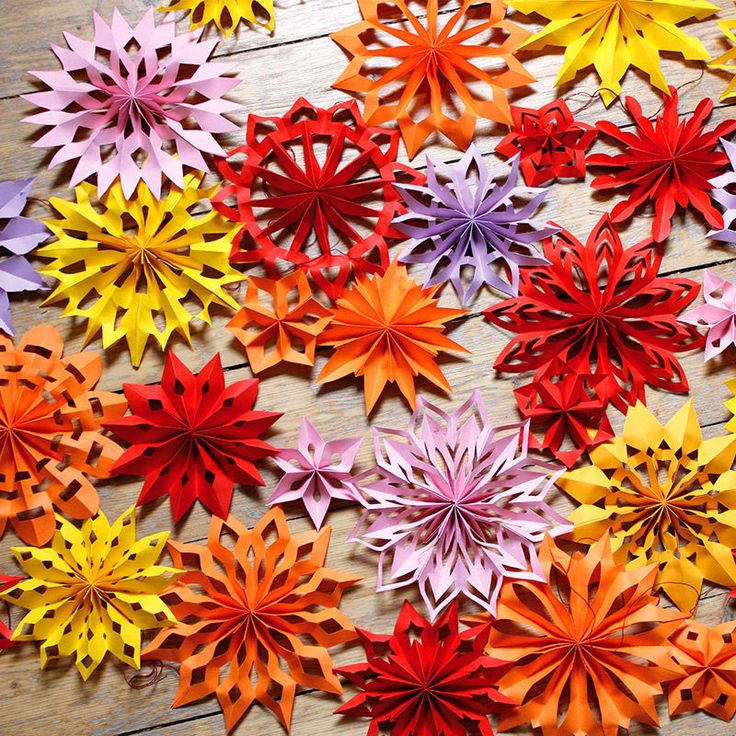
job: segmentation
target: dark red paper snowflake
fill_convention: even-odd
[[[423,175],[396,161],[399,139],[398,131],[366,126],[355,101],[337,104],[327,109],[317,108],[301,97],[283,117],[248,116],[245,145],[232,150],[217,166],[228,183],[212,199],[216,209],[230,219],[244,224],[235,240],[231,260],[235,262],[264,262],[272,273],[280,259],[309,273],[317,285],[334,300],[340,295],[351,273],[383,273],[389,262],[388,245],[406,238],[391,225],[394,217],[406,211],[394,183],[422,183]]]
[[[586,168],[586,153],[599,133],[595,127],[583,122],[575,120],[564,99],[558,99],[536,110],[515,106],[511,106],[512,122],[511,130],[496,146],[496,152],[507,157],[520,155],[522,177],[528,186],[537,187],[559,178],[585,178]]]
[[[452,604],[433,625],[425,619],[406,601],[400,612],[392,635],[380,635],[356,629],[367,656],[366,662],[336,669],[337,674],[346,677],[360,692],[335,712],[340,714],[371,719],[368,736],[384,733],[393,736],[464,736],[469,733],[493,736],[488,714],[513,701],[502,695],[493,686],[499,666],[508,666],[483,653],[488,638],[490,624],[476,626],[460,632],[456,602]]]
[[[549,375],[556,358],[566,361],[575,372],[604,378],[597,388],[600,398],[612,403],[623,412],[638,400],[645,401],[645,385],[684,394],[688,389],[687,379],[675,354],[703,346],[703,339],[694,327],[677,321],[677,315],[695,300],[700,286],[690,279],[658,276],[662,252],[649,238],[625,250],[608,214],[604,215],[584,245],[564,229],[544,242],[544,254],[550,266],[522,268],[518,296],[495,304],[483,312],[490,322],[517,334],[496,359],[494,366],[499,371],[518,373],[534,371],[536,379]]]
[[[614,174],[598,176],[590,185],[597,190],[623,189],[629,196],[614,207],[611,213],[614,224],[626,221],[647,204],[653,204],[655,213],[652,224],[652,235],[657,243],[669,237],[673,215],[678,208],[691,208],[701,213],[712,228],[723,228],[723,217],[711,200],[711,180],[727,166],[728,159],[718,140],[736,130],[736,119],[723,120],[713,131],[705,131],[704,127],[715,105],[711,99],[702,99],[691,116],[677,116],[678,96],[675,87],[670,87],[670,95],[664,98],[663,111],[653,122],[643,114],[641,105],[633,97],[627,97],[625,105],[635,122],[635,129],[622,130],[610,121],[597,122],[598,129],[623,147],[624,151],[618,155],[594,154],[587,157],[587,165],[607,167],[617,170]]]

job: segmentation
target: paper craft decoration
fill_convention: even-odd
[[[507,124],[511,119],[507,91],[528,85],[535,80],[516,57],[517,49],[530,34],[520,26],[506,19],[506,3],[500,0],[462,0],[459,8],[448,14],[442,13],[444,3],[437,0],[418,3],[415,9],[409,0],[394,0],[389,4],[376,0],[358,0],[363,20],[330,36],[346,52],[351,62],[333,85],[336,89],[365,96],[364,111],[368,125],[382,125],[390,121],[397,122],[409,156],[413,158],[430,135],[438,131],[464,151],[473,139],[478,117]]]
[[[317,383],[330,382],[351,374],[364,379],[366,415],[370,414],[387,383],[395,383],[413,409],[416,402],[415,377],[422,376],[438,387],[449,392],[451,388],[436,361],[438,353],[450,350],[470,352],[444,335],[445,323],[467,312],[438,306],[437,285],[426,290],[409,277],[405,267],[393,260],[384,275],[358,276],[355,283],[337,300],[333,320],[320,337],[320,343],[335,348],[318,377]]]
[[[570,365],[556,358],[548,367],[547,374],[513,391],[522,416],[530,421],[532,431],[542,430],[544,434],[541,441],[529,433],[529,446],[535,449],[546,449],[569,468],[573,466],[585,450],[611,438],[614,433],[607,415],[608,400],[601,395],[600,388],[606,381],[606,377],[576,372]],[[573,447],[564,450],[563,444],[566,440]]]
[[[730,621],[713,627],[688,619],[672,638],[674,659],[686,673],[668,683],[669,711],[672,716],[697,710],[702,710],[724,721],[731,721],[736,714],[736,622]]]
[[[113,467],[114,474],[144,475],[145,481],[136,505],[141,505],[166,495],[170,496],[173,521],[177,523],[198,498],[211,513],[225,519],[228,515],[235,484],[254,486],[265,484],[255,465],[257,461],[276,454],[278,450],[260,438],[283,414],[253,410],[260,384],[257,379],[241,380],[226,386],[219,353],[195,376],[172,352],[168,351],[160,385],[140,385],[127,383],[123,386],[132,414],[104,425],[129,446]]]
[[[723,173],[713,179],[708,183],[713,187],[710,193],[711,197],[723,208],[723,225],[721,229],[711,230],[707,235],[712,239],[730,244],[736,244],[736,229],[733,224],[736,219],[736,196],[733,192],[736,184],[736,144],[722,138],[719,143],[725,152],[728,161],[728,165]]]
[[[227,158],[218,162],[218,169],[227,182],[212,199],[215,209],[242,226],[233,246],[232,261],[248,263],[264,262],[270,276],[278,275],[278,261],[309,273],[315,284],[334,300],[341,294],[351,274],[383,273],[389,262],[388,245],[406,238],[392,226],[393,217],[406,211],[394,186],[398,181],[421,182],[422,175],[397,161],[399,138],[398,132],[366,125],[354,100],[323,109],[315,107],[301,97],[283,117],[248,116],[245,144],[227,153]]]
[[[736,18],[734,19],[728,19],[718,20],[717,23],[720,29],[726,37],[734,46],[723,54],[710,61],[708,65],[731,72],[736,71],[736,64],[733,63],[736,58]],[[736,94],[736,77],[732,78],[721,97],[722,100],[733,98]]]
[[[154,198],[159,200],[164,177],[183,189],[185,166],[199,171],[209,170],[204,154],[225,155],[214,135],[238,129],[225,115],[241,108],[223,97],[241,81],[227,74],[236,64],[208,61],[218,41],[200,41],[201,31],[176,35],[173,16],[156,25],[152,7],[133,29],[115,8],[110,26],[94,11],[94,39],[90,42],[65,33],[68,49],[54,45],[50,47],[61,63],[62,70],[29,72],[48,88],[21,97],[42,110],[23,120],[48,129],[32,146],[57,149],[48,167],[76,161],[69,182],[70,188],[93,176],[102,196],[119,176],[124,198],[132,197],[140,180],[146,183]]]
[[[140,669],[141,635],[143,631],[176,623],[162,596],[184,571],[157,564],[169,534],[164,532],[136,539],[135,507],[131,507],[111,525],[102,512],[82,524],[81,529],[57,515],[56,530],[49,547],[12,547],[15,558],[29,577],[0,594],[0,598],[28,610],[12,635],[15,641],[40,641],[41,667],[45,667],[49,660],[75,655],[77,669],[85,682],[109,653],[132,668]]]
[[[488,636],[488,625],[478,625],[460,632],[456,604],[452,604],[433,625],[420,615],[409,602],[405,601],[400,611],[392,635],[381,635],[357,628],[356,632],[366,653],[367,662],[337,668],[337,674],[346,678],[360,692],[334,712],[349,716],[372,719],[367,736],[389,733],[393,736],[434,736],[442,734],[463,736],[471,732],[486,736],[494,736],[488,714],[513,701],[501,695],[494,686],[500,662],[482,652]]]
[[[351,471],[363,438],[355,437],[325,441],[306,416],[302,418],[297,448],[280,450],[274,461],[283,472],[274,492],[268,500],[268,505],[281,504],[296,501],[302,502],[316,528],[320,529],[332,500],[356,500],[356,493],[352,484],[354,477]]]
[[[417,584],[433,621],[457,596],[465,596],[494,614],[499,589],[505,578],[544,580],[535,549],[547,531],[557,536],[572,529],[544,500],[561,468],[528,455],[529,423],[492,427],[480,394],[477,390],[451,415],[421,398],[406,430],[374,428],[376,468],[356,477],[355,483],[364,511],[350,538],[379,553],[378,592]]]
[[[668,638],[682,622],[682,613],[661,608],[652,590],[657,572],[655,563],[629,571],[614,561],[607,537],[599,539],[585,554],[576,551],[569,557],[547,536],[539,552],[544,578],[550,582],[508,581],[502,588],[496,619],[491,622],[488,648],[495,658],[510,664],[496,683],[501,693],[520,704],[502,711],[498,729],[505,732],[527,722],[546,736],[612,735],[628,729],[632,721],[659,726],[655,697],[662,694],[662,683],[682,673],[672,657]]]
[[[559,86],[572,82],[580,71],[593,65],[601,80],[599,93],[606,106],[610,105],[621,91],[621,82],[630,66],[639,69],[649,77],[651,85],[667,94],[668,86],[658,59],[662,52],[675,52],[690,61],[708,61],[710,55],[699,39],[684,32],[676,25],[690,19],[702,20],[718,12],[720,7],[704,0],[509,0],[514,9],[526,14],[535,13],[549,20],[548,25],[523,43],[520,48],[539,52],[549,46],[565,48],[564,60],[554,85]]]
[[[713,228],[723,228],[723,219],[711,200],[712,179],[724,169],[729,160],[719,146],[719,139],[736,130],[736,120],[725,120],[710,132],[704,129],[715,103],[710,98],[702,99],[691,116],[682,118],[677,115],[678,95],[675,87],[670,87],[670,95],[664,98],[664,109],[654,122],[644,116],[641,105],[632,97],[626,97],[625,106],[634,121],[635,128],[622,129],[606,119],[597,123],[598,129],[622,148],[623,152],[614,155],[599,153],[588,156],[587,165],[613,169],[614,173],[598,176],[591,183],[593,189],[604,191],[621,190],[627,197],[612,209],[611,214],[614,223],[626,222],[648,205],[653,205],[652,236],[657,242],[665,240],[670,234],[673,216],[678,209],[690,209],[699,212]]]
[[[19,642],[11,641],[12,632],[8,625],[4,622],[0,620],[0,651],[11,648]],[[14,576],[0,575],[0,593],[15,585],[24,578],[20,576]]]
[[[244,306],[226,326],[245,348],[251,370],[257,373],[284,362],[313,366],[318,338],[332,319],[332,313],[314,298],[306,276],[302,271],[296,271],[277,280],[251,276],[248,280]]]
[[[59,333],[49,326],[38,326],[28,331],[15,346],[10,338],[0,335],[0,430],[3,440],[0,444],[0,537],[9,523],[23,542],[35,546],[47,544],[55,532],[54,509],[75,519],[88,519],[100,508],[97,490],[89,478],[107,478],[122,450],[112,439],[101,432],[104,422],[123,416],[128,405],[123,397],[109,392],[93,390],[102,375],[102,361],[99,355],[89,352],[63,357],[64,343]]]
[[[726,431],[736,434],[736,379],[732,379],[726,382],[726,385],[733,395],[732,397],[727,400],[724,404],[727,409],[730,413],[732,415],[725,427]]]
[[[86,182],[75,189],[76,202],[52,197],[51,202],[60,218],[45,222],[58,240],[39,249],[38,255],[52,260],[40,272],[59,281],[44,303],[66,302],[63,315],[87,319],[85,342],[89,341],[100,331],[105,349],[125,338],[133,366],[138,367],[149,339],[154,339],[163,350],[175,332],[191,344],[190,323],[195,317],[210,324],[210,311],[213,306],[238,309],[238,303],[223,287],[243,280],[244,276],[230,265],[228,256],[236,228],[212,210],[194,215],[193,211],[213,190],[200,187],[203,174],[199,173],[185,176],[183,191],[172,186],[164,199],[158,201],[143,182],[137,186],[135,199],[127,201],[118,182],[97,199],[94,187]]]
[[[699,285],[688,279],[657,276],[663,252],[648,239],[625,249],[608,215],[603,215],[584,244],[564,229],[544,242],[544,255],[551,265],[522,269],[518,296],[498,303],[485,310],[484,314],[491,323],[517,333],[493,363],[496,370],[513,373],[534,371],[536,380],[548,375],[553,361],[558,358],[566,362],[577,373],[605,377],[598,389],[599,395],[623,412],[638,399],[644,400],[646,385],[678,393],[688,392],[688,382],[675,354],[703,346],[703,340],[695,327],[677,322],[677,315],[696,299]]]
[[[186,11],[189,15],[192,30],[214,23],[220,31],[227,37],[243,22],[263,27],[272,32],[275,26],[274,5],[273,0],[172,0],[168,6],[158,6],[160,11],[167,12]]]
[[[327,648],[356,639],[354,626],[338,608],[344,591],[360,579],[324,566],[330,535],[330,527],[292,536],[282,510],[273,508],[249,531],[231,516],[226,522],[212,516],[207,546],[169,542],[169,551],[175,564],[189,568],[169,595],[171,607],[180,623],[159,633],[143,653],[145,658],[170,660],[180,663],[180,682],[172,707],[179,707],[216,693],[229,733],[256,701],[273,713],[288,732],[297,686],[338,694],[343,692]],[[221,537],[223,531],[235,537],[229,547]]]
[[[0,181],[0,247],[6,251],[6,257],[0,263],[0,329],[9,335],[13,335],[9,302],[9,294],[30,291],[45,290],[45,284],[26,257],[35,247],[47,239],[48,233],[43,224],[22,215],[35,178],[12,181]]]
[[[736,584],[736,564],[732,552],[736,545],[736,494],[736,471],[731,469],[736,456],[736,435],[728,435],[704,440],[693,404],[689,401],[663,426],[643,404],[638,403],[627,412],[623,434],[589,452],[591,464],[565,473],[556,483],[580,506],[568,517],[575,526],[573,538],[584,543],[611,534],[613,550],[618,560],[632,570],[651,563],[657,563],[657,585],[683,611],[694,613],[704,579],[727,588]]]
[[[520,159],[514,158],[510,164],[501,163],[488,167],[477,147],[473,143],[457,164],[446,164],[427,156],[427,185],[398,186],[410,212],[395,219],[396,227],[413,239],[398,259],[406,264],[428,264],[424,288],[443,284],[450,280],[464,307],[483,285],[491,286],[508,295],[517,294],[520,267],[546,264],[534,245],[558,230],[532,218],[546,195],[547,191],[517,186]],[[462,275],[469,271],[472,275],[468,284]],[[470,175],[473,168],[477,173],[477,178]]]
[[[679,317],[679,321],[707,329],[704,357],[705,362],[719,355],[731,345],[736,345],[736,284],[720,277],[706,269],[704,276],[703,296],[705,303],[686,312]]]
[[[510,158],[519,155],[522,177],[528,186],[538,187],[558,179],[584,179],[586,172],[585,155],[597,136],[597,130],[594,126],[575,120],[564,99],[558,99],[538,109],[510,106],[512,121],[509,132],[496,146],[495,151],[501,155]]]

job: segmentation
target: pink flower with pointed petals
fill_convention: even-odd
[[[294,501],[302,501],[316,529],[321,527],[332,500],[356,500],[356,493],[352,485],[352,467],[363,438],[348,438],[340,440],[325,441],[309,420],[305,416],[302,421],[297,449],[282,449],[274,460],[284,473],[268,502],[268,506]]]
[[[177,35],[173,18],[156,25],[152,8],[133,29],[115,8],[110,26],[94,12],[94,38],[91,42],[64,33],[68,48],[50,47],[61,63],[62,70],[29,72],[49,88],[22,97],[43,110],[23,120],[50,128],[33,146],[58,149],[50,162],[50,168],[68,161],[77,161],[68,185],[72,187],[96,174],[99,194],[104,193],[119,175],[125,197],[130,198],[141,178],[159,199],[164,176],[183,189],[184,166],[203,171],[209,170],[203,154],[225,155],[213,134],[237,130],[237,126],[223,116],[241,107],[222,99],[240,80],[223,76],[235,65],[208,61],[216,45],[216,40],[199,41],[201,30]]]

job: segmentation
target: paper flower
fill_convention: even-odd
[[[122,449],[100,431],[105,421],[115,419],[125,413],[127,403],[123,397],[109,392],[92,390],[102,375],[102,360],[96,353],[86,352],[63,357],[64,341],[52,327],[38,326],[28,331],[16,347],[9,337],[0,336],[0,433],[3,437],[0,452],[0,537],[9,522],[22,541],[29,545],[40,546],[49,542],[55,532],[54,509],[75,519],[88,519],[100,508],[97,490],[88,478],[107,478]]]
[[[44,282],[28,261],[26,257],[35,247],[47,239],[48,233],[43,224],[22,215],[35,178],[12,181],[0,182],[0,246],[9,255],[0,262],[0,330],[13,336],[8,294],[46,289]]]
[[[536,51],[552,46],[565,48],[564,61],[554,86],[560,86],[573,81],[579,72],[592,65],[601,78],[600,95],[606,106],[610,105],[621,91],[621,81],[630,67],[638,68],[648,76],[652,85],[667,94],[668,86],[658,59],[662,52],[675,52],[690,61],[707,61],[710,55],[700,40],[683,32],[676,25],[690,19],[701,20],[717,12],[719,7],[704,0],[509,0],[515,9],[526,14],[535,13],[551,21],[548,25],[523,43],[521,48]]]
[[[736,379],[732,379],[726,382],[726,385],[733,395],[723,404],[732,416],[724,427],[729,432],[736,434]]]
[[[575,372],[565,361],[555,360],[548,369],[549,373],[513,391],[522,416],[530,421],[532,431],[542,429],[545,435],[540,442],[533,434],[529,434],[529,446],[536,449],[546,449],[570,469],[585,450],[611,438],[614,433],[607,415],[608,401],[600,395],[599,389],[606,381],[606,377]],[[564,440],[569,441],[566,447],[572,444],[572,449],[563,449]]]
[[[736,244],[736,229],[733,224],[736,219],[736,196],[733,189],[736,184],[736,144],[721,138],[720,143],[726,154],[728,162],[725,172],[710,180],[709,184],[713,187],[710,193],[711,197],[724,209],[722,228],[712,230],[707,234],[709,238],[731,244]]]
[[[133,29],[115,8],[111,26],[94,12],[94,39],[90,42],[64,33],[69,49],[51,45],[63,70],[30,73],[49,89],[21,96],[43,110],[23,120],[49,129],[32,146],[57,149],[48,167],[76,160],[69,182],[70,188],[94,175],[100,194],[104,194],[119,176],[124,197],[131,198],[139,181],[146,182],[156,200],[160,197],[164,177],[184,188],[184,166],[204,172],[208,167],[203,154],[224,155],[213,135],[236,130],[237,126],[223,116],[240,108],[222,97],[240,82],[237,78],[223,76],[236,65],[208,61],[217,40],[199,41],[201,32],[176,35],[173,17],[156,26],[151,8]]]
[[[704,356],[705,361],[711,360],[732,345],[736,345],[736,284],[720,277],[706,269],[704,276],[703,296],[705,303],[686,312],[679,317],[680,322],[706,328],[707,332]]]
[[[277,280],[254,277],[249,277],[244,306],[226,326],[245,348],[251,369],[255,374],[283,362],[314,366],[317,339],[332,319],[331,312],[312,297],[312,292],[304,272],[297,271]],[[262,301],[262,295],[266,297],[266,303]]]
[[[202,173],[185,176],[183,191],[172,187],[165,198],[158,202],[144,183],[138,184],[135,200],[127,201],[118,182],[97,200],[92,184],[84,183],[75,190],[76,202],[52,198],[51,203],[61,217],[46,223],[58,240],[39,249],[38,255],[52,259],[40,272],[60,281],[44,303],[67,302],[62,315],[87,319],[86,342],[101,331],[103,346],[107,348],[125,338],[133,366],[139,367],[148,339],[152,338],[164,349],[175,331],[191,344],[189,323],[196,317],[210,323],[210,310],[214,305],[237,309],[239,304],[222,287],[243,280],[244,276],[229,265],[228,254],[236,229],[212,211],[194,215],[193,211],[213,190],[201,187]]]
[[[0,651],[11,648],[19,643],[11,640],[12,633],[11,630],[7,624],[0,620]],[[9,576],[0,574],[0,593],[14,586],[24,579],[22,576]]]
[[[520,156],[522,177],[528,186],[536,187],[558,179],[584,179],[586,172],[585,154],[597,136],[597,130],[594,126],[575,120],[564,99],[558,99],[538,109],[511,106],[512,122],[510,132],[496,145],[495,152],[507,157]]]
[[[351,57],[347,68],[333,85],[336,89],[363,95],[365,116],[369,125],[397,121],[410,159],[433,132],[440,132],[464,151],[472,140],[478,118],[507,123],[511,120],[507,90],[526,86],[535,80],[516,57],[516,52],[529,33],[506,18],[506,4],[499,0],[463,0],[455,11],[447,15],[439,13],[437,2],[421,3],[421,16],[411,12],[409,0],[394,0],[389,4],[376,0],[357,0],[364,19],[330,36]]]
[[[410,211],[395,220],[396,226],[414,240],[398,259],[404,263],[429,265],[424,287],[430,287],[450,281],[464,306],[484,284],[491,286],[506,294],[517,294],[520,267],[546,264],[533,245],[558,230],[532,218],[546,195],[546,191],[517,186],[519,162],[517,157],[509,164],[501,163],[488,168],[479,149],[473,143],[458,164],[446,165],[427,156],[427,186],[411,185],[398,187]],[[470,283],[465,287],[462,275],[467,269],[473,274]],[[478,171],[478,179],[470,178],[471,169]],[[450,181],[442,183],[438,175]]]
[[[663,426],[643,404],[639,403],[628,410],[622,435],[590,451],[590,465],[570,471],[559,478],[558,485],[574,500],[581,504],[569,517],[574,526],[575,540],[588,541],[611,535],[614,554],[629,569],[637,569],[650,563],[657,563],[657,584],[682,611],[694,612],[704,579],[729,588],[736,583],[736,562],[731,551],[736,547],[736,495],[736,470],[730,469],[736,457],[736,436],[730,435],[704,440],[692,402],[688,402]]]
[[[482,625],[459,631],[457,607],[454,603],[434,624],[424,619],[407,600],[401,608],[392,636],[380,635],[360,629],[355,629],[368,658],[366,662],[338,668],[337,673],[361,691],[334,712],[349,716],[371,719],[369,736],[385,733],[394,736],[435,736],[442,734],[462,736],[471,732],[486,736],[494,736],[487,716],[501,705],[513,702],[499,693],[494,686],[500,662],[483,653],[489,626]]]
[[[587,165],[613,169],[615,173],[596,177],[590,185],[598,191],[621,190],[628,196],[611,210],[613,223],[627,222],[646,205],[653,205],[652,235],[656,241],[663,241],[669,236],[673,217],[677,209],[691,209],[700,213],[713,228],[722,228],[723,219],[711,200],[712,178],[722,171],[728,162],[727,156],[720,150],[718,139],[736,130],[736,120],[724,120],[714,130],[705,131],[705,124],[715,105],[710,98],[701,100],[691,117],[680,118],[677,111],[678,99],[677,89],[670,87],[670,97],[665,97],[663,111],[654,122],[644,115],[640,104],[633,97],[626,97],[625,106],[636,124],[634,129],[622,129],[606,120],[597,123],[598,129],[621,146],[625,151],[615,155],[601,153],[588,156]]]
[[[273,0],[171,0],[170,5],[166,6],[160,6],[159,10],[165,12],[185,11],[189,14],[192,31],[213,22],[225,36],[229,37],[242,21],[263,27],[270,31],[274,30],[275,22]]]
[[[733,63],[736,58],[736,19],[726,19],[717,21],[718,26],[725,36],[734,46],[723,54],[710,61],[708,65],[731,72],[736,71],[736,65]],[[722,100],[733,98],[736,94],[736,77],[732,78],[721,97]]]
[[[304,416],[300,429],[298,447],[294,449],[281,449],[274,460],[283,473],[274,492],[268,500],[268,505],[281,504],[298,500],[303,503],[315,527],[320,529],[332,500],[356,500],[353,485],[352,467],[363,438],[357,437],[325,441],[309,420]]]
[[[383,276],[359,276],[354,284],[338,299],[332,322],[320,337],[320,343],[335,349],[317,379],[317,383],[330,382],[351,374],[364,379],[366,414],[370,414],[387,383],[395,383],[413,409],[416,403],[415,376],[422,376],[446,391],[452,390],[436,361],[438,353],[450,350],[469,352],[443,334],[447,322],[462,315],[466,311],[438,306],[437,285],[425,290],[407,275],[406,267],[393,261]]]
[[[172,352],[168,352],[160,384],[148,385],[124,384],[125,394],[133,413],[105,426],[130,445],[113,467],[114,473],[146,476],[137,504],[141,505],[168,494],[171,500],[172,516],[176,524],[198,498],[211,513],[223,518],[228,516],[235,484],[265,485],[254,463],[258,460],[274,455],[279,451],[259,438],[282,414],[254,410],[259,384],[257,379],[242,380],[226,386],[219,353],[195,376]]]
[[[356,639],[353,625],[338,608],[343,592],[359,579],[324,566],[330,535],[330,528],[292,536],[281,509],[271,509],[251,531],[231,517],[226,521],[212,517],[207,546],[170,542],[168,547],[175,564],[189,568],[167,598],[180,624],[160,632],[144,652],[144,657],[181,662],[179,686],[172,707],[184,705],[215,693],[222,709],[228,733],[234,728],[255,701],[270,709],[288,731],[297,686],[338,694],[343,692],[327,648]],[[230,548],[220,538],[223,531],[235,536]]]
[[[350,538],[379,553],[378,592],[417,584],[432,620],[454,599],[463,594],[493,614],[499,589],[505,577],[543,580],[535,548],[548,531],[555,535],[567,532],[571,527],[544,500],[560,470],[557,466],[527,455],[529,432],[528,423],[493,428],[478,390],[451,415],[420,398],[407,430],[374,429],[376,468],[358,476],[354,482],[365,510]]]
[[[731,621],[710,627],[689,618],[672,638],[674,659],[684,671],[684,675],[668,683],[669,709],[672,716],[697,710],[702,710],[724,721],[731,721],[736,714],[736,622]]]
[[[494,362],[496,370],[514,373],[534,371],[537,380],[549,374],[550,366],[556,358],[566,361],[576,373],[607,377],[599,387],[599,394],[623,412],[638,399],[644,399],[646,385],[678,393],[688,392],[688,381],[674,354],[702,346],[703,342],[695,327],[679,323],[676,316],[696,299],[699,286],[692,280],[657,276],[663,252],[647,239],[625,250],[609,216],[605,215],[594,228],[585,245],[565,230],[544,242],[544,254],[551,265],[522,270],[518,297],[495,304],[483,312],[489,321],[516,334]]]
[[[308,273],[314,281],[332,300],[340,295],[351,274],[382,273],[389,263],[388,245],[405,237],[392,226],[393,217],[406,211],[394,186],[399,181],[419,182],[423,175],[396,161],[399,141],[398,132],[366,125],[354,100],[323,109],[315,107],[301,97],[283,117],[248,116],[245,145],[228,152],[227,158],[218,162],[218,169],[227,182],[212,199],[215,208],[234,222],[242,223],[231,257],[233,262],[263,262],[273,276],[280,259]]]
[[[136,539],[135,507],[131,507],[111,525],[102,512],[83,523],[81,529],[57,515],[56,530],[49,547],[16,547],[11,550],[29,578],[0,594],[0,598],[28,610],[13,634],[13,639],[19,641],[41,641],[41,666],[45,667],[48,660],[75,655],[77,668],[85,682],[109,652],[124,663],[140,669],[141,632],[175,623],[172,613],[161,597],[183,571],[157,564],[169,533],[164,532]]]
[[[491,625],[487,648],[494,657],[511,664],[497,681],[500,692],[520,704],[502,711],[498,728],[504,732],[528,722],[544,736],[614,735],[628,729],[632,721],[658,726],[655,697],[662,694],[662,684],[682,672],[672,658],[668,637],[678,628],[683,614],[659,607],[657,597],[651,592],[656,574],[656,564],[628,571],[614,561],[607,538],[600,539],[584,554],[577,552],[568,557],[549,537],[543,542],[539,556],[546,582],[509,580],[502,588],[497,615]]]

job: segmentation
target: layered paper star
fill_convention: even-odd
[[[213,22],[220,31],[228,38],[242,22],[263,26],[269,31],[273,31],[275,25],[274,8],[273,0],[172,0],[168,6],[159,6],[160,11],[167,12],[186,11],[189,15],[192,31]]]
[[[41,641],[41,666],[45,667],[48,661],[62,657],[75,656],[77,669],[86,681],[109,652],[124,663],[140,669],[141,632],[175,623],[175,618],[161,597],[184,571],[157,564],[169,534],[164,532],[136,539],[135,506],[110,525],[102,511],[78,528],[60,516],[56,516],[56,531],[48,548],[17,547],[12,550],[19,564],[29,576],[0,594],[0,598],[29,610],[12,635],[16,641]]]
[[[238,381],[226,387],[219,353],[195,376],[172,352],[168,352],[161,383],[153,385],[123,384],[132,414],[105,426],[130,445],[113,467],[114,473],[146,476],[137,504],[141,505],[168,494],[171,500],[172,516],[176,524],[198,498],[211,513],[223,518],[228,516],[235,484],[265,485],[254,462],[276,454],[278,450],[259,438],[282,414],[254,410],[259,384],[257,379]]]
[[[127,200],[118,182],[97,199],[94,187],[86,182],[75,189],[75,203],[53,197],[50,202],[60,215],[46,224],[58,240],[38,250],[38,255],[52,260],[40,272],[59,281],[45,303],[65,302],[63,316],[87,319],[85,339],[89,341],[100,331],[105,349],[125,338],[134,368],[138,367],[150,338],[165,349],[174,331],[191,344],[190,323],[195,317],[210,324],[210,311],[214,306],[237,309],[239,305],[223,287],[243,280],[244,276],[229,265],[228,256],[236,229],[213,211],[197,214],[192,213],[214,190],[200,187],[203,174],[186,175],[183,190],[172,186],[164,199],[157,201],[144,183],[138,185],[135,199]]]
[[[145,657],[180,662],[179,685],[172,707],[185,705],[215,694],[223,712],[227,731],[231,731],[256,701],[273,713],[288,732],[297,686],[338,694],[343,691],[327,648],[356,639],[354,626],[338,608],[344,591],[359,579],[324,566],[330,535],[330,528],[292,536],[281,509],[271,509],[251,531],[231,517],[226,521],[212,517],[207,546],[169,542],[169,551],[175,564],[189,568],[167,598],[180,624],[160,632],[143,653]],[[233,539],[228,547],[221,536],[224,531]]]
[[[546,264],[533,245],[558,230],[554,227],[547,227],[533,217],[548,192],[517,186],[520,159],[514,158],[510,165],[503,163],[488,167],[479,149],[472,144],[460,161],[453,165],[446,165],[427,156],[427,185],[398,186],[410,212],[395,219],[396,226],[413,239],[398,259],[404,263],[428,265],[425,287],[435,286],[450,281],[463,304],[467,304],[483,285],[491,286],[506,294],[515,295],[518,291],[520,267]],[[477,171],[477,179],[471,176],[471,170]],[[470,283],[463,278],[470,271]]]
[[[95,177],[100,194],[104,194],[119,176],[124,197],[131,198],[139,181],[144,181],[156,199],[160,198],[163,179],[170,179],[176,186],[184,187],[184,167],[206,172],[208,168],[204,154],[225,155],[214,135],[238,129],[225,115],[241,107],[222,98],[240,81],[226,74],[236,65],[208,61],[218,41],[199,41],[201,32],[176,35],[173,17],[157,25],[152,7],[134,28],[130,26],[116,8],[110,26],[95,12],[92,42],[64,33],[68,48],[51,45],[63,68],[57,71],[29,72],[48,88],[22,97],[43,110],[23,120],[48,129],[32,146],[57,149],[48,166],[52,167],[71,161],[77,162],[69,179],[70,188],[91,177]]]

